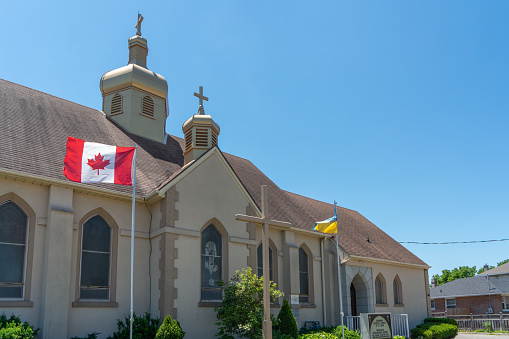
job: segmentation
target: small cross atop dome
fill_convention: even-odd
[[[143,20],[143,16],[139,13],[138,14],[138,20],[136,25],[135,28],[137,28],[137,32],[136,34],[137,36],[141,36],[142,35],[141,32],[141,24]]]
[[[195,96],[199,98],[199,105],[198,114],[201,115],[205,115],[203,105],[203,100],[208,101],[208,97],[205,97],[203,94],[203,86],[199,86],[199,93],[196,93],[195,91],[194,96]]]

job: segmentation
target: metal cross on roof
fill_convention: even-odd
[[[142,15],[138,13],[138,20],[136,25],[135,28],[137,28],[137,31],[136,35],[141,36],[141,24],[143,20],[143,16]]]
[[[199,93],[196,93],[195,91],[194,96],[195,96],[199,98],[199,109],[198,114],[204,115],[203,102],[203,100],[208,101],[209,99],[203,95],[203,87],[201,86],[199,86]]]

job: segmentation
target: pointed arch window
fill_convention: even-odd
[[[217,283],[219,280],[223,280],[223,262],[222,258],[223,250],[222,241],[223,241],[221,233],[217,230],[215,226],[211,224],[202,231],[201,252],[201,301],[218,301],[222,300],[222,292]]]
[[[257,249],[257,272],[259,277],[263,277],[263,255],[262,244],[260,244]],[[270,245],[269,247],[269,277],[270,281],[274,281],[273,266],[274,268],[273,259],[273,251]]]
[[[95,215],[84,223],[82,229],[82,234],[80,288],[79,300],[110,300],[110,286],[111,242],[112,235],[111,229],[107,222],[99,215]]]
[[[25,261],[27,245],[28,223],[28,215],[16,204],[12,201],[8,201],[0,205],[0,299],[24,299],[25,277]]]
[[[376,304],[379,305],[383,305],[387,303],[386,292],[386,287],[385,280],[382,274],[381,273],[376,277],[375,282],[375,290]]]
[[[299,303],[309,303],[309,260],[308,255],[304,249],[301,246],[299,249],[299,274],[300,288]]]
[[[403,305],[402,288],[401,280],[400,279],[398,275],[394,278],[393,284],[394,304],[397,305]]]

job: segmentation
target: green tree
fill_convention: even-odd
[[[159,328],[156,334],[155,339],[183,339],[185,335],[185,331],[182,331],[181,327],[178,321],[172,319],[170,315],[167,315],[164,320],[163,324]]]
[[[467,266],[460,266],[459,268],[455,268],[452,270],[443,270],[441,275],[433,275],[433,278],[437,280],[437,285],[441,285],[446,283],[460,278],[464,278],[471,277],[475,276],[477,271],[475,266],[471,267]]]
[[[299,333],[298,330],[298,326],[294,316],[291,310],[288,300],[285,299],[278,315],[278,327],[281,333],[281,334],[285,334],[290,336],[296,339]]]
[[[217,315],[217,320],[216,324],[219,328],[219,332],[215,336],[225,339],[231,339],[235,336],[249,338],[262,338],[263,310],[263,277],[259,278],[251,272],[251,267],[240,271],[236,271],[234,275],[228,283],[222,282],[217,283],[224,289],[224,296],[221,306],[215,308]],[[271,281],[270,288],[270,298],[272,303],[277,298],[281,297],[283,293],[276,289],[276,284]]]

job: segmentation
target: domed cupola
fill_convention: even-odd
[[[128,65],[105,73],[100,80],[100,87],[103,98],[103,112],[112,120],[116,122],[129,132],[160,142],[164,142],[165,132],[165,123],[168,113],[166,105],[166,100],[168,89],[167,83],[164,77],[149,70],[146,65],[148,51],[147,40],[141,36],[141,24],[143,17],[138,13],[137,34],[128,40],[129,54],[129,60]]]

